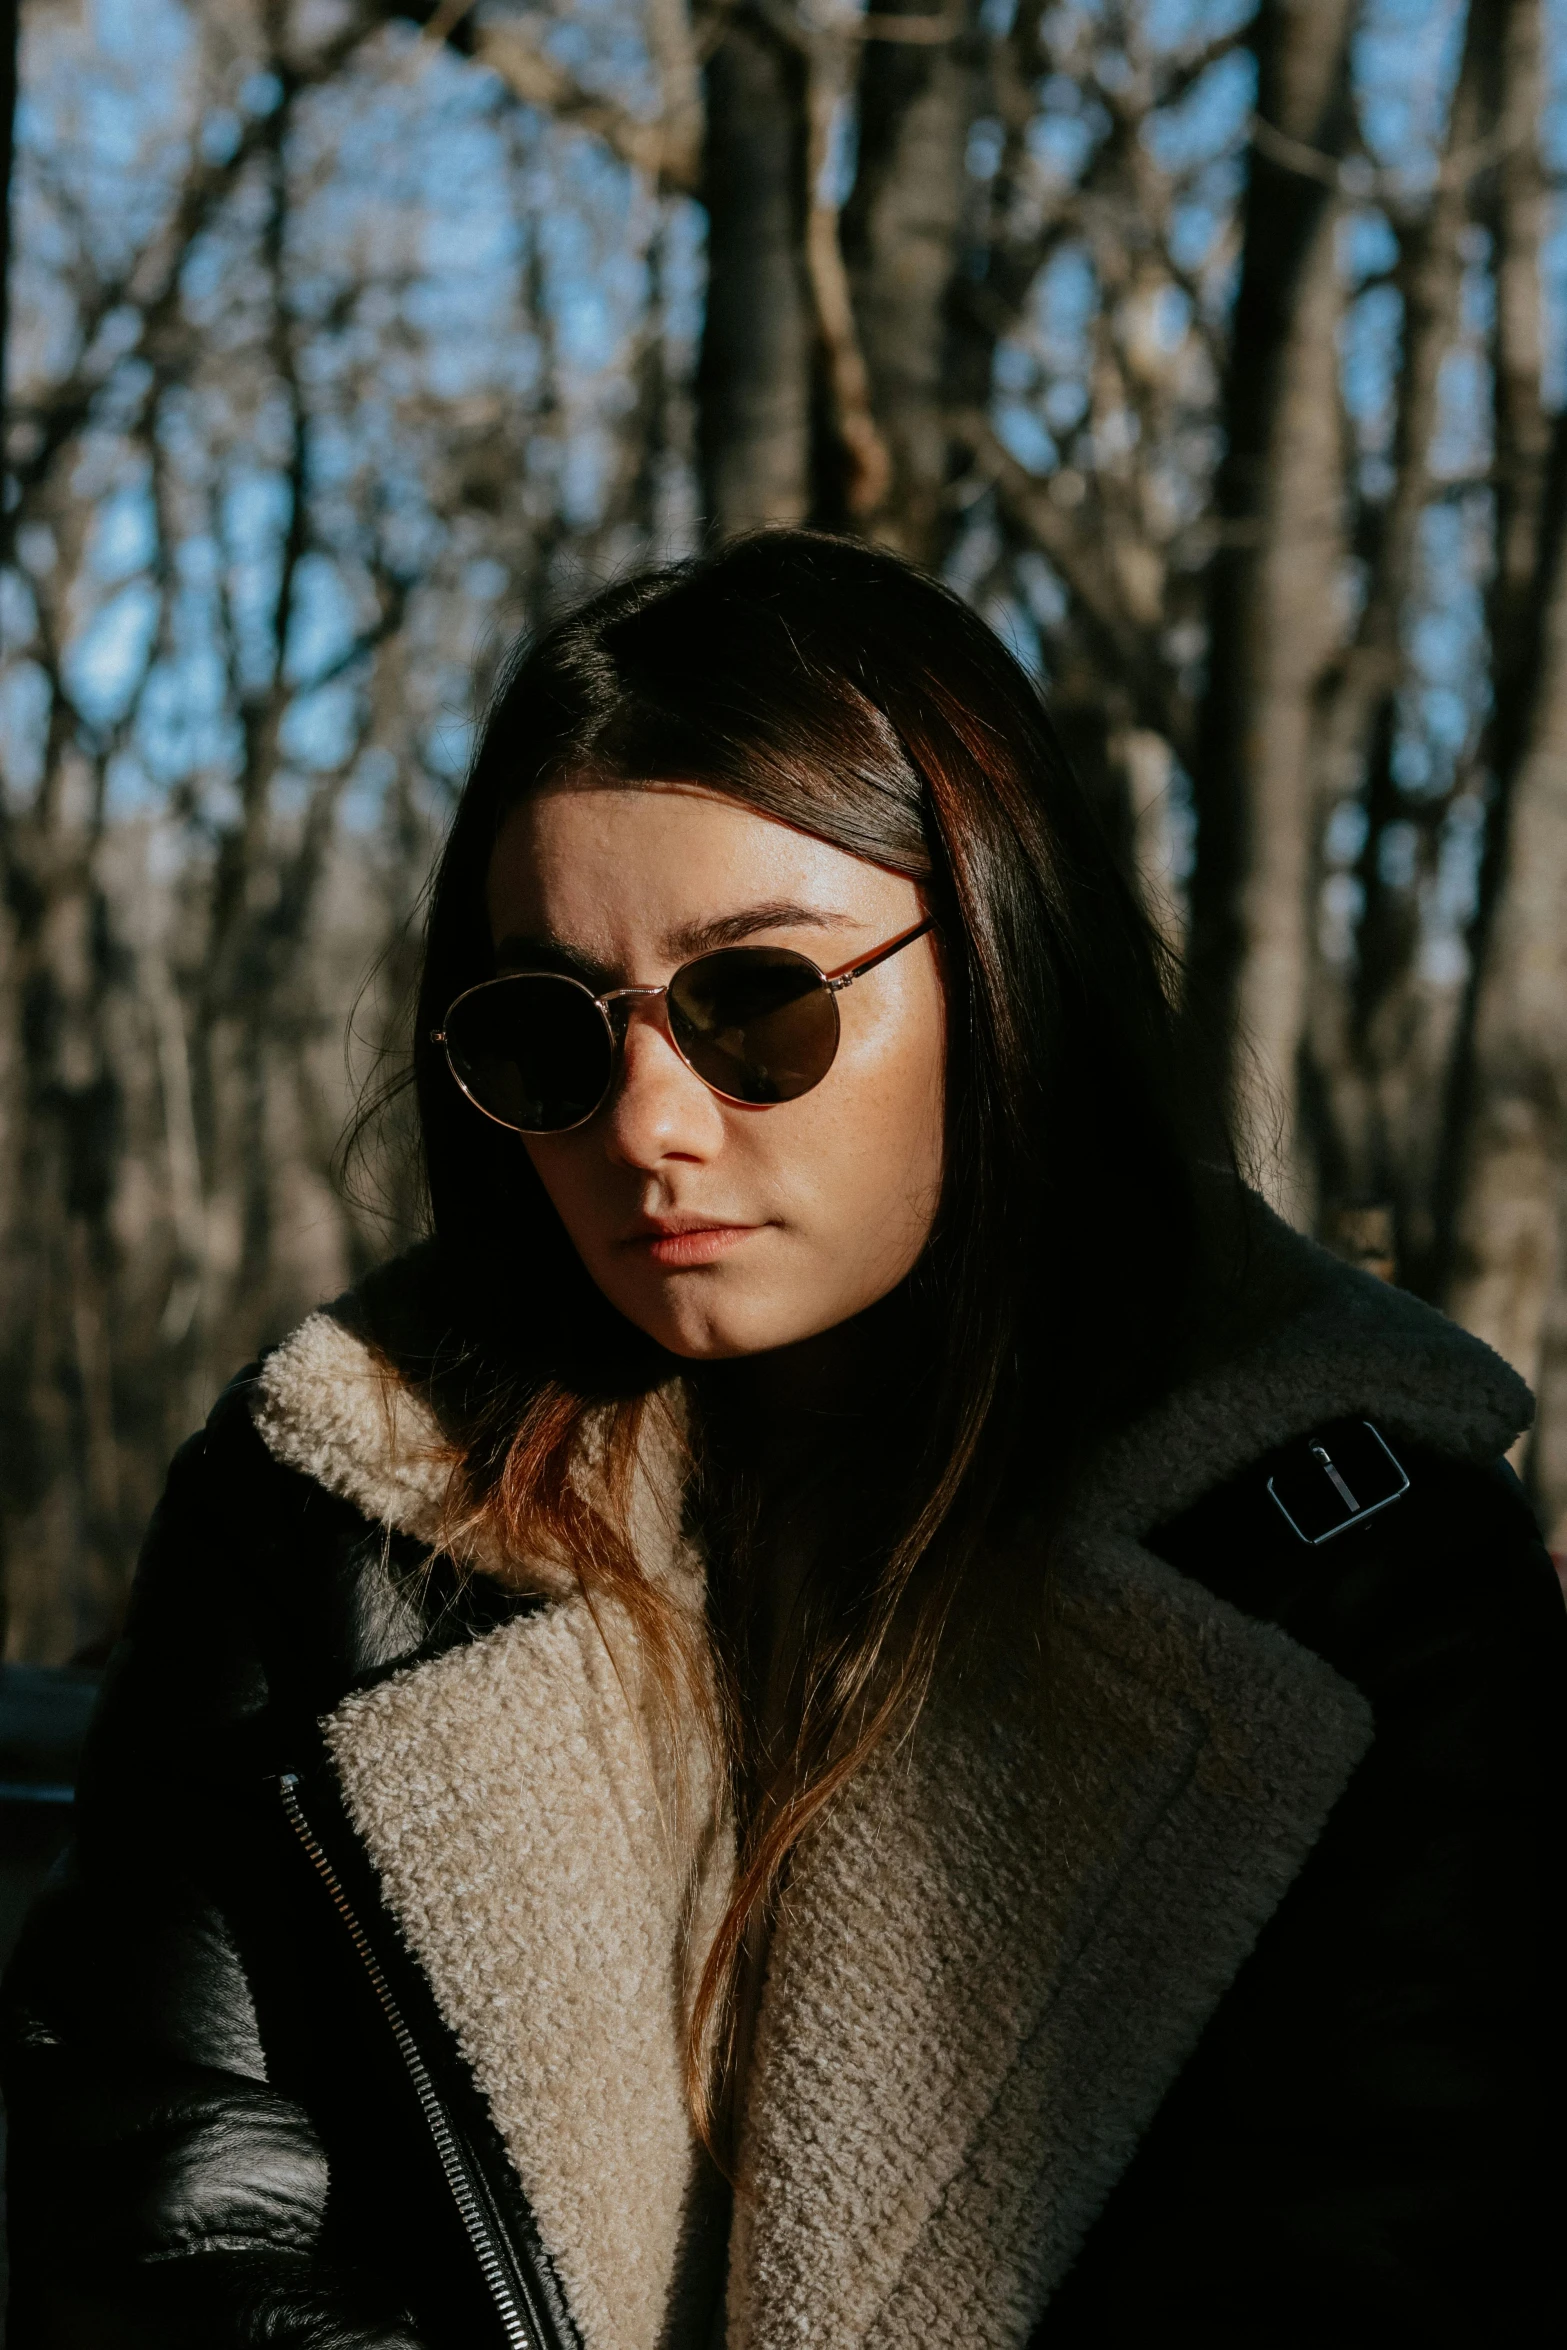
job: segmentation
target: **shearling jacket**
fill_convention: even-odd
[[[12,2350],[209,2350],[263,2343],[321,2350],[1063,2349],[1152,2338],[1228,2343],[1548,2340],[1562,2313],[1562,1777],[1567,1615],[1503,1453],[1528,1413],[1520,1382],[1451,1324],[1270,1225],[1250,1284],[1248,1329],[1104,1452],[1055,1537],[1040,1636],[974,1642],[939,1680],[915,1738],[875,1759],[799,1849],[778,1916],[760,1998],[731,2203],[695,2152],[682,2092],[683,2015],[733,1862],[709,1767],[651,1700],[634,1637],[545,1562],[522,1583],[433,1552],[447,1473],[440,1432],[418,1392],[390,1375],[354,1299],[315,1316],[232,1390],[174,1464],[87,1753],[74,1860],[35,1916],[4,1988],[4,2062],[11,2131]],[[645,1568],[700,1607],[702,1568],[682,1537],[673,1463],[650,1441],[633,1512]]]

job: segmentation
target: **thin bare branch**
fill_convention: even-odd
[[[672,110],[647,120],[612,98],[591,90],[518,25],[501,20],[478,27],[472,50],[477,60],[492,69],[520,101],[543,110],[563,124],[601,138],[623,161],[651,176],[659,186],[672,192],[691,193],[696,185],[699,156],[699,128],[693,117],[688,92],[669,90],[666,100]]]
[[[13,398],[13,415],[29,428],[29,442],[10,465],[19,490],[8,522],[11,531],[27,516],[34,493],[50,478],[63,449],[86,425],[110,378],[132,356],[147,357],[157,372],[181,298],[181,275],[191,249],[280,130],[277,113],[247,119],[230,153],[218,161],[197,154],[163,226],[122,273],[97,282],[81,309],[75,365],[55,382],[42,400],[33,404]],[[356,24],[289,69],[281,111],[288,114],[306,92],[332,79],[369,37],[365,25]],[[93,360],[102,330],[111,315],[123,311],[137,320],[137,331],[129,344],[116,349],[111,360]]]
[[[1072,511],[1059,504],[1048,487],[1026,471],[998,439],[988,413],[980,411],[952,421],[973,458],[978,474],[990,485],[1027,542],[1039,547],[1060,575],[1107,668],[1126,688],[1140,723],[1172,739],[1179,739],[1178,688],[1152,633],[1137,623],[1127,610],[1124,587],[1104,555],[1099,532],[1082,528]]]

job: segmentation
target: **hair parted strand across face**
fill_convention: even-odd
[[[1020,1505],[1059,1507],[1086,1447],[1168,1378],[1201,1264],[1198,1163],[1227,1149],[1180,1052],[1166,957],[1060,749],[1034,684],[961,600],[885,552],[816,534],[777,530],[610,587],[519,651],[494,699],[433,887],[414,1068],[433,1220],[478,1359],[498,1367],[464,1427],[471,1486],[517,1538],[567,1538],[585,1581],[616,1592],[668,1653],[671,1635],[618,1526],[573,1500],[565,1465],[585,1412],[619,1398],[622,1451],[633,1443],[640,1398],[681,1367],[777,1346],[845,1319],[901,1283],[922,1368],[911,1472],[878,1533],[876,1588],[826,1644],[794,1754],[751,1834],[744,1877],[709,1970],[699,2024],[712,2023],[748,1917],[819,1805],[918,1698],[987,1526]],[[721,1103],[678,1058],[655,1012],[633,1015],[611,1098],[577,1133],[523,1140],[464,1100],[433,1041],[454,998],[505,968],[568,967],[593,985],[660,984],[716,921],[783,918],[746,934],[800,948],[828,971],[929,914],[936,929],[845,993],[840,1057],[816,1091],[760,1110]],[[701,1263],[658,1248],[653,1226],[686,1213],[738,1233]]]

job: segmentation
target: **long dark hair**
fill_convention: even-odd
[[[521,798],[557,777],[695,781],[918,881],[939,926],[949,1034],[945,1182],[935,1230],[912,1283],[924,1362],[917,1442],[882,1515],[874,1571],[849,1620],[824,1630],[789,1763],[746,1823],[741,1886],[708,1968],[695,2030],[697,2108],[704,2113],[702,2049],[753,1913],[813,1815],[922,1694],[981,1537],[1021,1505],[1062,1501],[1092,1444],[1169,1381],[1203,1269],[1203,1160],[1225,1157],[1225,1137],[1181,1046],[1170,958],[1066,762],[1037,689],[991,631],[956,596],[884,551],[815,533],[774,530],[611,586],[516,652],[495,694],[433,887],[414,1057],[432,1224],[486,1376],[459,1445],[470,1498],[517,1541],[548,1536],[594,1593],[615,1595],[668,1647],[669,1635],[616,1517],[644,1398],[676,1368],[593,1291],[517,1139],[475,1113],[453,1085],[433,1038],[453,997],[492,972],[484,883],[500,824]],[[621,1433],[605,1501],[585,1502],[569,1470],[587,1413],[606,1414]]]

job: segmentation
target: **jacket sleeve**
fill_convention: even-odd
[[[1039,2350],[1158,2337],[1218,2344],[1557,2340],[1567,2315],[1567,2279],[1560,2260],[1564,2075],[1562,1801],[1567,1755],[1567,1616],[1555,1575],[1510,1471],[1413,1458],[1411,1500],[1351,1540],[1230,1576],[1229,1597],[1275,1620],[1357,1682],[1373,1703],[1377,1738],[1311,1857],[1228,1995],[1044,2318]],[[1249,1523],[1231,1558],[1263,1554],[1264,1530]]]
[[[266,1845],[253,1826],[257,1784],[276,1707],[258,1621],[257,1520],[245,1501],[261,1485],[244,1402],[231,1391],[207,1429],[178,1455],[142,1556],[125,1638],[115,1654],[84,1759],[74,1849],[29,1923],[0,1997],[0,2038],[9,2121],[10,2346],[20,2350],[203,2350],[262,2343],[300,2350],[420,2350],[407,2312],[385,2305],[373,2278],[330,2262],[327,2155],[307,2110],[273,2081],[248,1952],[269,1897]]]

